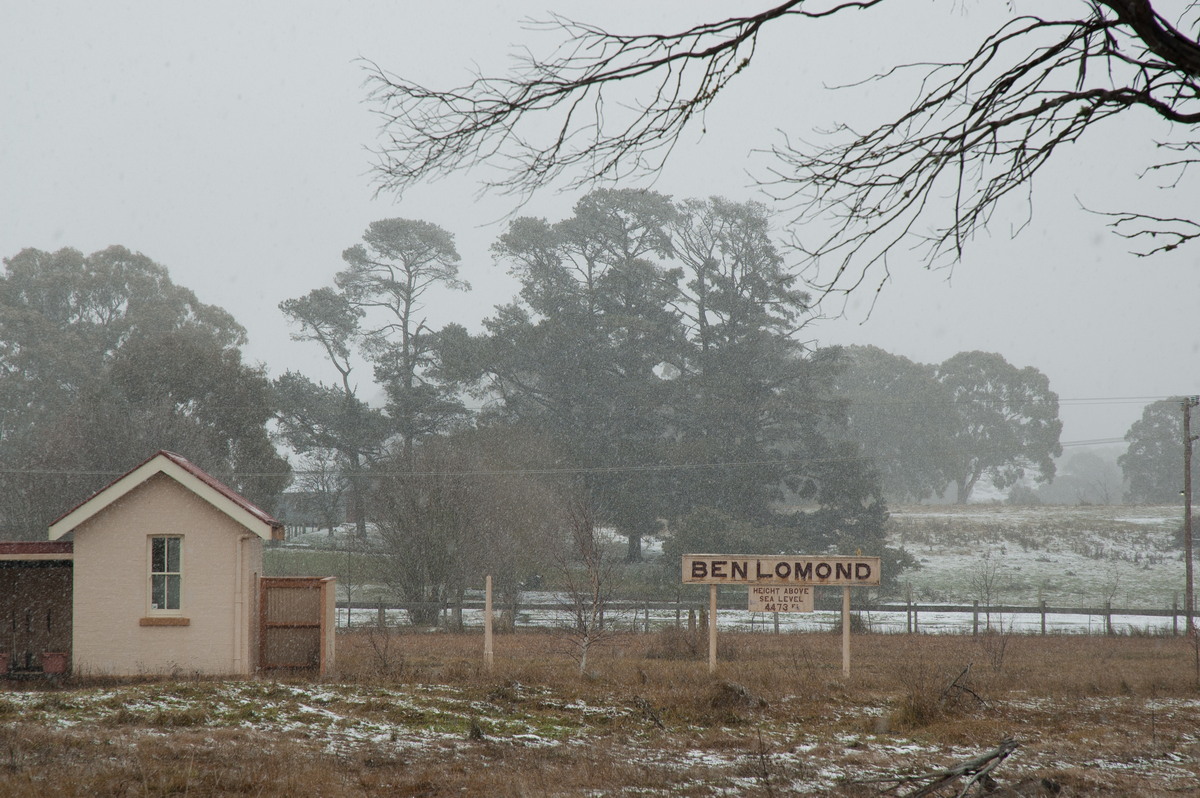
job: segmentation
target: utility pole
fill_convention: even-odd
[[[1183,491],[1185,508],[1184,527],[1184,546],[1186,579],[1185,592],[1185,610],[1187,635],[1192,638],[1197,634],[1193,616],[1194,606],[1193,553],[1192,514],[1192,481],[1191,472],[1193,444],[1197,436],[1192,435],[1190,429],[1190,410],[1200,404],[1200,397],[1192,396],[1182,399],[1184,451],[1184,480]]]

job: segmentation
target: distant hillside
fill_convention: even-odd
[[[1174,506],[1053,506],[1021,507],[998,504],[957,507],[923,506],[892,508],[890,545],[905,547],[921,566],[902,575],[901,582],[921,602],[965,602],[990,598],[993,604],[1033,604],[1043,599],[1052,605],[1102,605],[1106,600],[1121,608],[1170,608],[1174,598],[1182,605],[1186,573],[1178,533],[1182,525],[1182,508]]]

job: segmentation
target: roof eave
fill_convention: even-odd
[[[49,540],[58,540],[71,532],[159,473],[170,477],[206,501],[216,509],[264,540],[277,540],[283,538],[283,524],[268,516],[252,512],[213,485],[217,481],[207,474],[202,478],[198,469],[180,456],[160,451],[53,522],[49,528]]]

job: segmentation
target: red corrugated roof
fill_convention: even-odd
[[[0,557],[16,555],[40,555],[44,554],[65,555],[69,558],[73,551],[73,543],[69,541],[6,541],[0,543]]]
[[[283,523],[277,520],[234,490],[210,475],[180,455],[169,451],[161,450],[154,456],[161,455],[171,460],[245,510],[273,528],[283,528]]]

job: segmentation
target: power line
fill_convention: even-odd
[[[373,470],[360,472],[365,477],[416,478],[463,476],[497,476],[599,474],[685,471],[776,466],[810,466],[873,461],[870,455],[845,457],[760,459],[756,460],[685,463],[664,463],[585,467],[491,469],[398,471],[392,470]],[[120,477],[124,472],[76,469],[0,469],[0,475]],[[330,472],[313,469],[296,469],[289,472],[216,472],[212,475],[223,479],[242,478],[275,478],[322,475]],[[1124,438],[1103,438],[1086,440],[1062,442],[1063,447],[1089,446],[1124,443]]]
[[[1139,404],[1177,398],[1173,396],[1158,395],[1153,396],[1111,397],[1089,397],[1062,399],[1058,400],[1060,404]]]
[[[672,471],[790,465],[815,465],[869,461],[869,457],[855,456],[854,457],[826,458],[782,459],[688,463],[642,464],[619,466],[546,468],[446,470],[420,471],[383,471],[373,470],[360,472],[363,477],[405,477],[538,475]],[[94,476],[117,477],[126,472],[61,469],[0,469],[0,475],[73,476]],[[221,478],[261,478],[324,474],[329,472],[307,469],[300,469],[287,472],[216,472],[212,475]]]

